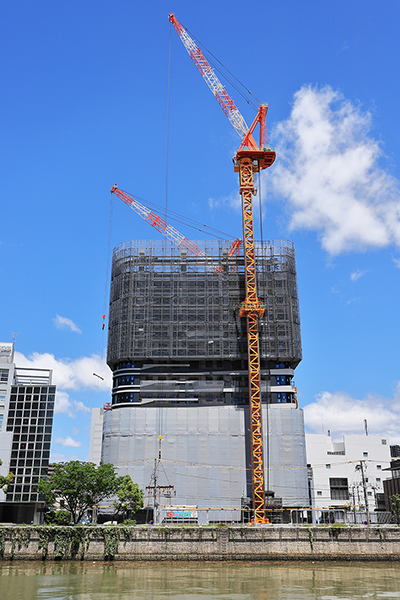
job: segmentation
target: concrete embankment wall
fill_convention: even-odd
[[[159,527],[154,526],[118,527],[38,527],[32,526],[22,527],[0,526],[0,557],[4,560],[60,560],[64,559],[89,560],[242,560],[250,561],[261,560],[400,560],[400,527],[304,527],[214,527]]]

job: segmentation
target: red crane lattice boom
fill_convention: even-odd
[[[141,203],[136,199],[120,189],[114,184],[110,191],[118,197],[128,206],[153,227],[180,248],[184,248],[189,251],[192,255],[207,258],[205,254],[196,243],[190,240],[165,220],[153,211]],[[229,258],[238,258],[242,242],[239,238],[233,241],[228,252]],[[224,269],[220,266],[215,268],[206,266],[206,269],[212,270],[216,273],[220,272]]]

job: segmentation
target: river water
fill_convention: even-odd
[[[294,563],[221,563],[199,562],[195,563],[171,562],[78,563],[74,562],[49,563],[0,563],[0,599],[5,600],[126,600],[139,598],[145,600],[171,599],[184,600],[297,600],[392,599],[400,599],[400,563],[340,563],[336,562]]]

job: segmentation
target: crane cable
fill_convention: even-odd
[[[261,103],[258,98],[228,69],[213,53],[192,34],[193,33],[181,24],[188,33],[209,55],[213,57],[216,62],[209,60],[210,63],[219,73],[225,77],[230,84],[242,97],[250,106],[256,110],[258,110],[258,106],[255,105],[252,101],[248,99],[247,94],[251,95],[255,99],[258,104],[262,104]],[[241,88],[240,88],[228,77],[227,72],[234,79],[236,80]],[[221,64],[222,69],[216,64],[217,63]],[[242,92],[242,87],[247,93]]]
[[[195,221],[195,220],[174,211],[168,210],[168,219],[173,220],[201,232],[203,232],[218,239],[230,239],[235,240],[237,237],[215,228],[209,226],[203,223]],[[125,190],[121,190],[126,194],[133,197],[137,200],[145,205],[145,207],[156,210],[158,215],[165,217],[166,215],[165,207],[158,205],[143,198],[136,194],[130,193]]]
[[[166,170],[165,193],[165,213],[167,217],[168,211],[168,185],[169,163],[169,137],[170,115],[170,94],[171,72],[171,39],[172,23],[170,23],[169,48],[168,78],[167,106],[167,128],[166,151]]]
[[[114,198],[114,194],[111,194],[110,205],[108,237],[106,267],[105,284],[103,306],[103,321],[101,343],[101,351],[100,355],[101,359],[105,359],[104,342],[104,336],[105,324],[104,320],[107,313],[108,295],[108,289],[110,277],[110,257],[111,253],[112,231],[113,220]]]

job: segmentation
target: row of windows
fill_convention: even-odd
[[[33,410],[31,411],[27,410],[21,411],[23,410],[9,410],[8,415],[9,418],[13,418],[15,417],[20,418],[24,417],[25,419],[30,417],[34,418],[41,417],[39,418],[49,417],[53,417],[53,408],[48,410]]]
[[[279,375],[275,376],[276,385],[290,385],[291,383],[291,377],[289,376],[282,375]]]
[[[196,397],[207,402],[212,402],[214,401],[223,402],[225,399],[223,394],[207,394],[203,396],[196,396],[192,394],[183,396],[179,396],[179,394],[173,394],[169,395],[165,394],[161,398],[173,401],[183,401],[192,399]],[[128,392],[113,395],[112,404],[124,403],[141,403],[139,392]],[[278,397],[272,400],[274,403],[289,403],[293,402],[292,394],[282,393],[272,395]],[[233,404],[243,404],[248,403],[248,394],[232,394],[231,397]],[[142,399],[155,399],[160,398],[160,394],[156,393],[141,394]],[[261,402],[266,403],[267,401],[267,394],[261,394]]]
[[[43,432],[36,434],[36,436],[34,432],[33,433],[27,434],[26,433],[22,434],[15,434],[13,437],[13,442],[28,442],[26,441],[33,442],[35,441],[40,442],[42,441],[49,442],[51,441],[51,435],[47,433],[43,435]]]
[[[30,486],[32,485],[28,484],[21,485],[17,483],[16,484],[10,485],[8,487],[8,493],[18,493],[25,492],[23,493],[38,492],[37,485]]]
[[[271,394],[273,403],[292,403],[294,402],[293,395],[292,393],[280,392],[278,393],[273,393]]]
[[[141,403],[140,397],[138,392],[131,392],[133,393],[118,394],[114,395],[112,402],[113,404],[126,403]],[[172,395],[163,395],[161,400],[169,400],[173,402],[191,402],[195,401],[195,395],[190,395],[181,397],[177,394]],[[224,398],[223,394],[209,394],[204,396],[205,402],[210,402],[214,401],[223,402]],[[142,399],[153,399],[157,400],[161,396],[155,393],[153,394],[149,393],[142,395]],[[239,401],[242,402],[242,399]]]
[[[47,477],[48,469],[46,468],[38,468],[40,467],[31,468],[27,467],[29,468],[18,468],[13,472],[18,476],[24,476],[22,475],[28,476],[39,477],[39,476],[43,477]]]
[[[7,382],[8,380],[9,370],[7,369],[0,369],[0,381],[3,382]]]
[[[128,385],[138,385],[141,379],[137,376],[131,375],[126,375],[124,376],[120,376],[115,378],[114,381],[114,387],[116,387]]]
[[[126,362],[124,363],[120,363],[117,368],[118,370],[131,368],[135,368],[135,364],[130,362]]]
[[[56,389],[55,386],[36,387],[28,386],[27,387],[21,386],[13,386],[11,389],[11,393],[14,394],[25,394],[23,393],[30,394],[47,394],[47,393],[51,394],[55,394]]]
[[[50,450],[20,450],[18,455],[18,450],[11,450],[11,455],[10,468],[14,460],[15,466],[22,467],[40,467],[40,465],[44,465],[44,461],[48,460],[47,461],[47,465],[50,457]]]
[[[32,434],[36,432],[40,434],[52,434],[52,426],[38,426],[34,425],[29,427],[25,425],[21,427],[22,426],[17,426],[13,427],[12,425],[7,425],[7,431],[12,431],[16,434],[26,434],[28,433]],[[43,419],[38,420],[43,422]]]
[[[6,497],[7,501],[24,502],[33,502],[44,501],[45,499],[44,495],[39,494],[35,493],[25,493],[23,494],[19,493],[15,493],[15,495],[11,494],[13,493],[8,493]]]
[[[38,459],[42,458],[45,459],[49,458],[50,454],[49,450],[11,450],[11,458],[14,459],[34,459],[32,458]]]
[[[54,396],[52,395],[48,397],[48,400],[46,400],[46,397],[41,397],[41,401],[39,404],[39,396],[36,400],[34,396],[34,401],[21,399],[21,401],[18,397],[18,402],[16,402],[16,399],[10,399],[10,403],[9,408],[13,410],[16,409],[23,410],[28,410],[35,409],[33,410],[41,409],[54,408]]]
[[[50,448],[50,442],[46,442],[44,443],[41,441],[36,441],[36,443],[33,441],[29,442],[13,442],[12,445],[12,450],[30,450],[34,449],[38,450],[42,449],[49,450]]]
[[[40,425],[51,425],[53,420],[53,414],[46,416],[46,418],[41,416],[40,418],[33,417],[31,418],[23,417],[25,418],[17,417],[8,417],[7,424],[19,426],[29,426],[34,427]]]
[[[32,467],[42,467],[40,468],[48,467],[49,459],[44,457],[43,459],[38,458],[32,459],[18,459],[12,458],[10,461],[10,469],[13,473],[15,468]]]
[[[39,481],[39,476],[33,476],[35,477],[28,476],[22,477],[24,476],[17,476],[14,481],[15,481],[15,484],[23,484],[21,483],[28,484],[37,484]],[[7,491],[11,491],[11,486],[9,486]]]

